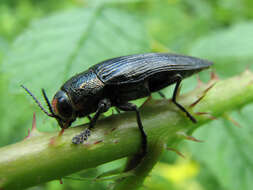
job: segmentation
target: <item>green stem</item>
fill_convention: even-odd
[[[113,115],[99,121],[91,135],[88,141],[81,145],[75,145],[71,143],[71,139],[83,129],[83,127],[76,127],[66,130],[62,137],[57,137],[58,133],[41,133],[33,131],[31,137],[21,142],[1,148],[0,153],[0,189],[20,189],[32,186],[69,175],[84,169],[95,167],[101,164],[118,159],[123,157],[136,155],[141,147],[141,136],[138,130],[134,113],[123,113],[125,114]],[[199,126],[211,120],[210,115],[217,117],[221,116],[225,112],[237,109],[253,101],[253,74],[249,72],[245,72],[244,74],[227,80],[217,81],[213,88],[208,91],[202,100],[193,107],[188,109],[197,119],[198,123],[194,124],[173,104],[167,100],[151,100],[141,107],[140,111],[144,127],[148,137],[149,154],[156,149],[151,147],[168,141],[168,147],[172,145],[182,137],[177,134],[182,133],[189,134]],[[202,85],[191,92],[185,95],[179,97],[178,101],[185,106],[190,105],[203,95],[205,90],[209,85]],[[158,151],[157,155],[153,160],[145,163],[146,157],[139,167],[150,169],[139,169],[137,173],[140,178],[137,182],[135,187],[140,186],[145,177],[158,159],[161,151]],[[210,114],[200,114],[207,111]],[[122,190],[125,187],[119,183]],[[125,180],[132,181],[127,178]],[[125,185],[129,185],[128,181]]]
[[[149,144],[148,152],[142,160],[134,169],[130,170],[133,174],[129,176],[117,181],[114,187],[115,190],[123,190],[136,189],[140,187],[143,183],[143,182],[153,168],[156,163],[158,162],[161,155],[165,147],[165,141],[162,139],[158,138],[157,140],[152,140]],[[136,159],[137,156],[136,156],[129,158],[132,159]]]

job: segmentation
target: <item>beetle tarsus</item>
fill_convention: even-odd
[[[137,120],[138,126],[142,136],[142,154],[145,155],[147,151],[147,136],[143,128],[143,125],[142,124],[140,115],[139,110],[137,106],[131,103],[127,102],[126,103],[118,105],[117,107],[121,110],[124,111],[135,111],[136,113]]]
[[[90,129],[88,128],[86,129],[79,134],[77,135],[72,139],[72,143],[75,144],[80,144],[84,142],[84,141],[88,139],[88,136],[90,136]]]
[[[176,85],[173,93],[172,101],[181,111],[185,112],[188,118],[194,123],[198,122],[197,121],[183,106],[178,103],[177,103],[176,99],[178,92],[180,84],[182,80],[183,79],[181,75],[178,74],[176,75],[175,76]]]

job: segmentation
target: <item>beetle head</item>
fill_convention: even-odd
[[[68,128],[71,124],[76,118],[74,110],[72,106],[69,98],[66,93],[65,91],[59,90],[55,95],[52,101],[52,107],[48,99],[44,89],[42,89],[42,93],[45,100],[49,109],[50,113],[47,111],[37,99],[25,86],[21,85],[21,87],[25,89],[27,93],[31,96],[43,112],[50,117],[51,117],[55,118],[58,122],[59,126],[64,129]]]
[[[65,91],[59,90],[55,95],[52,101],[52,113],[55,115],[58,122],[62,129],[63,128],[68,128],[75,119],[76,118],[74,110],[71,104],[71,101]]]

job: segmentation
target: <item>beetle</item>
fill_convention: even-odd
[[[213,63],[209,61],[189,56],[166,53],[145,53],[118,57],[106,60],[91,67],[87,70],[74,76],[64,83],[58,92],[54,95],[51,105],[43,88],[42,93],[49,109],[50,113],[44,109],[39,101],[35,97],[26,87],[22,86],[32,97],[44,113],[51,117],[55,118],[62,129],[68,128],[78,118],[87,116],[90,120],[89,127],[72,139],[73,144],[79,144],[84,142],[90,134],[90,130],[93,129],[100,115],[113,106],[120,110],[127,111],[134,111],[136,114],[138,127],[142,137],[142,146],[144,154],[147,148],[147,137],[142,124],[139,110],[135,104],[129,102],[129,101],[149,96],[154,92],[158,92],[162,89],[172,84],[176,83],[172,97],[172,101],[179,109],[183,111],[192,122],[196,123],[196,119],[181,105],[176,100],[176,98],[180,83],[183,79],[211,66]],[[88,115],[92,113],[96,113],[92,118]]]

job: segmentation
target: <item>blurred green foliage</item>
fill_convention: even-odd
[[[1,0],[0,5],[0,36],[4,37],[6,40],[10,41],[14,39],[18,34],[24,30],[31,21],[37,18],[38,19],[46,15],[51,14],[56,11],[73,7],[83,3],[82,1],[74,0],[66,0],[54,1],[46,0],[42,1],[36,0],[24,0],[20,1],[16,0]]]
[[[214,68],[220,77],[224,78],[238,74],[247,68],[253,68],[253,40],[252,36],[253,26],[253,1],[249,0],[193,0],[122,0],[118,1],[108,0],[87,1],[77,0],[45,1],[33,0],[1,0],[0,5],[0,122],[0,145],[2,146],[22,140],[31,126],[32,114],[35,110],[37,116],[38,128],[45,131],[56,130],[57,124],[46,117],[18,86],[24,83],[41,99],[39,90],[44,86],[51,97],[64,81],[71,76],[104,59],[122,55],[153,51],[159,52],[164,51],[187,54],[206,58],[215,62]],[[251,114],[253,110],[253,105],[248,105],[239,112],[227,113],[244,128],[239,129],[233,126],[229,117],[211,123],[197,132],[197,137],[206,141],[202,144],[188,143],[180,146],[180,150],[186,153],[188,162],[178,158],[171,152],[166,152],[163,156],[159,165],[147,180],[143,189],[196,189],[207,190],[216,188],[222,190],[252,189],[253,185],[251,181],[253,174],[252,136],[253,132]],[[57,180],[31,189],[96,189],[100,190],[107,189],[109,182],[82,181],[63,179],[63,186]],[[107,164],[96,169],[83,172],[75,175],[87,178],[96,176],[100,173],[122,165],[123,160]],[[183,82],[183,91],[195,87],[196,81],[194,77]],[[46,122],[51,122],[52,128],[48,129],[39,128]],[[208,72],[199,74],[204,81],[208,80]],[[167,176],[172,172],[177,173],[179,181],[175,181],[175,177]],[[167,96],[171,97],[170,88],[164,90]]]

